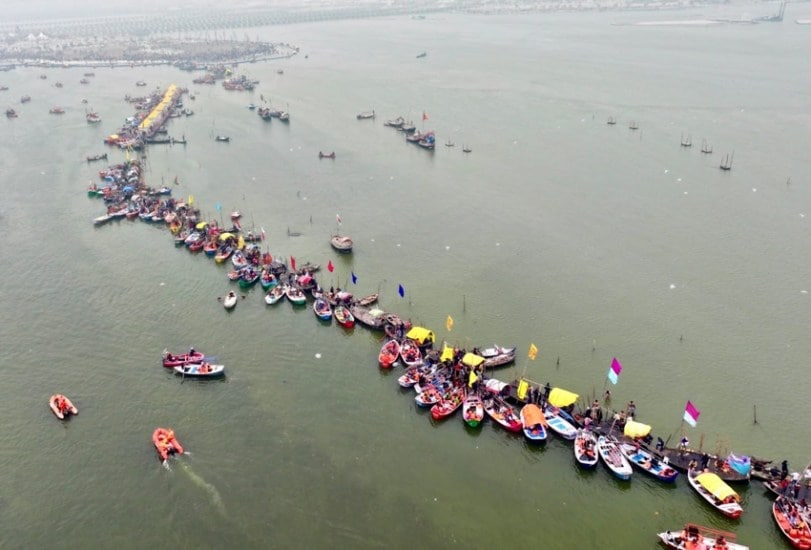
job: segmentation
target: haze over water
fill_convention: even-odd
[[[188,146],[149,146],[147,183],[180,181],[173,194],[193,199],[211,217],[239,208],[245,225],[267,229],[271,254],[337,266],[318,275],[322,285],[350,286],[357,296],[380,291],[382,307],[436,330],[438,337],[460,346],[515,345],[521,350],[517,366],[494,374],[505,381],[521,375],[580,393],[600,395],[612,356],[624,364],[613,405],[636,401],[639,419],[664,438],[677,431],[688,398],[701,410],[698,428],[686,431],[694,445],[765,457],[801,468],[809,461],[805,372],[809,349],[809,210],[809,28],[788,23],[704,28],[614,26],[632,17],[601,13],[534,16],[394,18],[250,29],[249,36],[301,46],[301,54],[287,61],[241,65],[237,71],[261,81],[253,94],[191,84],[195,74],[170,68],[98,69],[87,87],[78,83],[86,69],[20,69],[0,74],[1,99],[21,116],[2,122],[0,157],[4,368],[0,514],[0,547],[9,548],[168,547],[486,547],[533,544],[548,548],[654,548],[655,533],[690,521],[734,531],[751,548],[787,547],[770,516],[770,503],[758,482],[742,489],[745,513],[736,525],[706,507],[682,478],[669,488],[636,473],[630,483],[618,484],[602,466],[590,473],[577,470],[569,443],[554,439],[538,449],[486,422],[480,431],[467,430],[457,416],[436,425],[395,382],[400,371],[381,372],[375,362],[382,338],[358,326],[351,333],[318,322],[310,309],[264,305],[258,286],[228,315],[216,299],[230,288],[223,266],[174,246],[167,230],[135,221],[92,227],[104,206],[84,193],[102,165],[85,162],[133,111],[123,96],[175,83],[195,91],[194,116],[171,121],[170,135],[186,135]],[[227,365],[225,382],[182,382],[158,364],[161,350],[181,351],[192,345]],[[382,121],[401,115],[438,134],[434,154],[410,146]],[[161,468],[149,439],[156,426],[171,426],[191,454]],[[261,97],[291,112],[291,124],[265,123],[245,106]],[[337,257],[327,244],[338,212],[356,245],[353,256]],[[66,393],[80,409],[80,415],[61,425],[46,407],[54,392]],[[101,113],[101,125],[85,124],[85,107]],[[721,157],[735,151],[732,171],[719,171]],[[372,108],[378,119],[358,122],[354,115]],[[525,359],[531,341],[540,349],[536,362]],[[714,146],[712,156],[699,153],[704,137]],[[318,151],[336,151],[336,160],[318,160]],[[690,134],[694,147],[680,148],[681,136]],[[110,162],[121,162],[125,154],[109,149]],[[56,104],[68,111],[59,117],[47,113]],[[448,314],[456,321],[450,334],[443,328]],[[231,143],[215,143],[215,134],[228,134]]]

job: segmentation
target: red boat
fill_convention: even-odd
[[[350,328],[354,327],[355,321],[354,317],[346,306],[339,305],[334,308],[333,315],[337,322],[341,325],[346,328]]]
[[[513,408],[497,396],[492,396],[484,399],[484,408],[486,413],[496,422],[506,429],[513,432],[520,433],[523,429],[523,424]]]
[[[796,504],[781,496],[772,504],[773,516],[783,534],[787,537],[793,547],[802,550],[807,550],[811,549],[811,533],[808,526],[797,508]]]
[[[335,159],[335,153],[334,151],[330,153],[324,153],[320,151],[319,152],[319,159],[327,158],[330,159]]]
[[[379,363],[381,368],[391,368],[393,364],[399,356],[400,352],[400,343],[396,340],[389,340],[383,345],[379,354]]]
[[[183,454],[184,450],[180,443],[175,437],[173,430],[159,427],[154,430],[152,438],[153,443],[160,457],[164,461],[166,461],[170,455],[179,454],[177,455]]]
[[[465,399],[466,395],[464,386],[462,386],[453,390],[446,396],[437,403],[431,407],[431,415],[434,420],[439,420],[451,415],[461,406]]]
[[[172,354],[165,350],[162,359],[164,367],[171,368],[188,364],[201,363],[204,359],[204,354],[191,349],[189,353],[183,354]]]

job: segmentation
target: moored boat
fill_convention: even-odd
[[[469,391],[463,404],[463,419],[466,424],[471,427],[479,427],[484,417],[484,407],[481,397],[477,391]]]
[[[489,395],[483,401],[483,407],[486,413],[497,423],[509,431],[519,433],[523,431],[523,424],[513,408],[499,397],[495,395]]]
[[[333,314],[331,305],[329,303],[324,297],[319,297],[314,300],[313,306],[313,310],[315,314],[320,320],[327,321],[331,320]]]
[[[547,424],[541,409],[536,405],[531,403],[523,406],[520,412],[523,432],[526,438],[531,441],[536,443],[546,441],[547,437],[547,432],[546,428]]]
[[[394,363],[400,355],[400,343],[396,340],[392,339],[384,343],[379,353],[378,360],[381,368],[391,368]]]
[[[507,348],[496,345],[479,350],[478,354],[485,359],[483,366],[485,368],[493,368],[507,365],[515,361],[516,351],[516,347]]]
[[[49,400],[49,407],[57,418],[61,420],[66,418],[70,415],[78,415],[78,410],[72,402],[65,396],[61,394],[53,394]]]
[[[688,472],[688,480],[690,484],[702,498],[717,510],[727,517],[734,519],[739,519],[743,511],[740,503],[740,496],[732,489],[717,475],[711,472],[699,472],[695,469]]]
[[[172,429],[162,428],[159,427],[154,430],[152,437],[153,444],[155,447],[161,460],[165,462],[171,455],[178,455],[183,454],[184,450],[180,443],[176,438]]]
[[[286,289],[285,285],[278,285],[271,288],[266,294],[264,299],[265,299],[266,304],[271,305],[278,303],[282,297],[284,297],[286,293]]]
[[[806,550],[811,549],[811,533],[808,525],[798,510],[797,504],[793,503],[784,496],[779,496],[772,505],[772,514],[782,533],[790,542],[793,547],[802,550]]]
[[[677,471],[658,459],[649,452],[642,448],[639,444],[623,441],[619,443],[619,449],[628,461],[634,466],[641,470],[645,473],[661,481],[669,483],[675,482],[678,475]]]
[[[567,440],[572,440],[576,437],[577,431],[575,427],[561,415],[559,408],[548,405],[543,408],[543,413],[548,425],[551,430],[561,437]]]
[[[199,363],[205,360],[205,355],[192,349],[191,349],[189,353],[181,354],[173,354],[165,350],[164,351],[162,357],[162,362],[164,367],[171,368],[177,366],[194,363]]]
[[[679,550],[696,550],[700,549],[711,550],[749,550],[748,546],[737,544],[735,534],[710,528],[700,526],[693,524],[686,524],[681,531],[667,531],[657,534],[658,538],[666,547]]]
[[[465,396],[465,390],[464,386],[459,386],[451,391],[440,399],[441,400],[431,407],[431,415],[434,420],[439,420],[447,417],[454,413],[463,403]]]
[[[217,365],[205,362],[198,364],[189,364],[181,366],[177,366],[173,368],[176,374],[186,377],[198,377],[202,378],[209,377],[220,377],[224,375],[224,365]]]
[[[355,321],[354,317],[346,306],[338,304],[334,309],[333,315],[334,315],[336,321],[342,326],[346,328],[350,328],[354,327]]]
[[[400,357],[403,363],[408,367],[418,366],[422,364],[422,355],[419,347],[416,342],[410,339],[405,339],[400,345]]]
[[[368,328],[374,330],[383,330],[386,323],[384,311],[378,308],[370,308],[363,306],[355,305],[351,305],[349,309],[356,320]]]
[[[373,110],[371,111],[365,111],[358,114],[357,115],[357,120],[374,119],[375,117],[375,111]]]
[[[573,449],[577,464],[582,468],[587,469],[591,469],[596,467],[598,460],[598,456],[596,450],[597,444],[597,440],[593,433],[587,429],[580,429],[575,437]]]
[[[351,238],[346,236],[335,235],[331,237],[330,242],[331,246],[336,250],[343,253],[348,253],[352,251],[353,246],[353,242]]]
[[[233,291],[229,291],[223,299],[223,307],[227,310],[231,310],[236,306],[237,302],[237,294]]]
[[[625,456],[619,451],[616,440],[613,436],[606,436],[600,435],[597,440],[597,451],[600,457],[613,475],[622,480],[630,480],[633,471]]]
[[[286,286],[285,292],[287,299],[294,305],[306,305],[306,296],[303,291],[299,288],[292,285]]]
[[[319,152],[319,159],[325,159],[323,158],[330,159],[335,159],[336,157],[335,152],[333,151],[329,153],[324,153],[320,151]]]

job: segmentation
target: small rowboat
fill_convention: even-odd
[[[466,424],[471,427],[479,427],[484,417],[484,409],[482,400],[479,394],[472,391],[467,393],[467,395],[463,404],[463,419]]]
[[[613,475],[623,480],[629,480],[633,472],[631,466],[619,450],[615,438],[608,436],[600,436],[597,441],[597,452]]]
[[[379,364],[381,368],[391,368],[394,362],[396,361],[400,354],[400,345],[398,341],[392,339],[383,344],[379,353]]]
[[[660,540],[666,547],[678,550],[696,550],[702,548],[708,550],[718,549],[719,550],[749,550],[748,546],[736,543],[736,536],[732,533],[704,527],[693,524],[686,524],[683,530],[679,531],[666,531],[657,535]]]
[[[218,250],[218,246],[216,242],[211,241],[204,244],[203,249],[204,253],[208,256],[214,256]]]
[[[153,445],[154,445],[162,461],[166,461],[170,455],[178,454],[177,455],[183,454],[184,450],[180,443],[177,440],[172,429],[160,428],[156,428],[152,436]]]
[[[416,385],[421,379],[431,377],[436,373],[436,364],[429,364],[410,368],[406,370],[406,372],[398,378],[398,384],[404,388],[410,388]]]
[[[49,403],[50,408],[56,417],[61,420],[66,418],[70,415],[78,415],[78,410],[70,400],[65,396],[61,394],[55,394],[50,397]]]
[[[462,405],[465,398],[465,390],[464,385],[453,390],[436,404],[431,407],[431,415],[434,420],[441,420],[451,415]]]
[[[777,498],[772,507],[773,516],[784,536],[788,538],[794,548],[805,550],[811,549],[811,533],[807,524],[801,516],[796,504],[792,503],[785,497],[782,496]]]
[[[416,342],[410,339],[405,339],[400,346],[400,357],[405,365],[408,367],[414,367],[422,364],[422,355],[419,347]]]
[[[234,250],[232,246],[227,246],[220,249],[216,254],[214,259],[216,263],[222,263],[230,257]]]
[[[333,248],[339,252],[346,253],[351,253],[353,246],[353,242],[351,238],[347,236],[333,235],[330,240],[330,243]]]
[[[740,503],[740,496],[732,489],[717,475],[711,472],[698,472],[695,470],[688,471],[688,480],[690,484],[703,499],[724,515],[733,519],[739,519],[743,511]]]
[[[675,482],[679,472],[663,463],[649,452],[637,445],[629,442],[619,442],[619,449],[629,462],[644,472],[661,481],[669,483]]]
[[[237,294],[233,291],[229,291],[227,295],[223,299],[223,305],[226,310],[231,310],[236,306],[237,302]]]
[[[192,350],[190,353],[182,354],[172,354],[165,350],[162,359],[164,367],[171,368],[176,366],[194,363],[199,363],[203,361],[205,357],[203,353],[197,352]]]
[[[194,377],[220,377],[224,375],[224,365],[213,365],[205,362],[200,364],[190,364],[174,367],[175,373],[183,376]]]
[[[378,300],[379,296],[378,292],[370,295],[366,296],[355,301],[355,304],[362,306],[366,306],[374,304]]]
[[[547,437],[547,431],[546,429],[547,423],[541,410],[537,405],[531,403],[525,405],[520,412],[520,417],[522,424],[523,433],[529,441],[537,443],[546,441]]]
[[[334,310],[334,316],[337,322],[342,326],[346,328],[350,328],[354,327],[355,320],[348,308],[342,305],[337,305]]]
[[[261,274],[260,279],[260,283],[263,289],[268,290],[278,285],[278,280],[274,274],[268,269],[264,269]]]
[[[286,287],[284,285],[280,285],[274,287],[269,290],[265,296],[265,300],[266,304],[271,305],[276,304],[281,298],[285,296],[286,291]]]
[[[588,429],[579,430],[574,441],[574,453],[576,461],[581,468],[587,469],[591,469],[596,467],[598,460],[597,451],[596,453],[597,440],[592,432]]]
[[[492,347],[481,349],[478,354],[485,359],[483,366],[484,369],[497,367],[507,365],[515,361],[516,348],[506,348],[496,345]]]
[[[550,429],[561,437],[567,440],[572,440],[576,437],[577,431],[575,427],[561,416],[558,409],[555,407],[545,406],[543,413]]]
[[[287,299],[294,305],[300,306],[306,304],[306,296],[301,289],[294,286],[286,286],[285,292]]]
[[[439,402],[442,398],[442,394],[437,388],[432,385],[428,385],[422,392],[415,396],[415,401],[417,405],[424,408],[431,407]]]
[[[247,289],[253,286],[259,280],[260,276],[259,272],[252,268],[244,268],[238,281],[239,287],[243,289]]]
[[[484,400],[483,405],[485,411],[493,420],[506,429],[512,432],[520,433],[523,429],[523,425],[519,417],[515,412],[513,408],[497,396],[491,396]]]
[[[327,321],[331,320],[332,316],[332,308],[327,300],[322,297],[318,297],[315,301],[313,305],[313,310],[315,314],[320,320]]]

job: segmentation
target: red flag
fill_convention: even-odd
[[[263,263],[264,265],[268,265],[273,262],[272,256],[268,253],[270,252],[266,252],[263,256]]]
[[[429,118],[426,112],[424,111],[423,110],[422,116],[422,120],[425,121]]]
[[[332,261],[331,263],[331,259],[328,263],[328,264],[327,268],[329,272],[333,272],[334,271],[334,267]]]
[[[296,264],[295,259],[292,255],[290,258],[290,260],[291,266],[294,271],[296,270]]]

